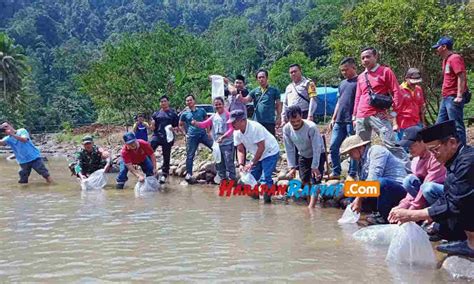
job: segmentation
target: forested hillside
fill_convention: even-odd
[[[52,129],[98,121],[122,121],[137,111],[151,111],[156,105],[156,99],[161,94],[171,95],[175,108],[180,104],[185,93],[192,92],[205,99],[210,90],[206,75],[219,73],[232,77],[240,73],[252,79],[254,71],[261,67],[268,68],[274,78],[273,83],[282,89],[289,81],[286,64],[290,62],[304,63],[306,73],[320,84],[333,84],[338,82],[337,63],[343,56],[358,56],[357,52],[362,46],[370,44],[382,51],[382,60],[394,67],[400,80],[407,65],[421,67],[432,97],[432,110],[436,110],[436,93],[440,83],[439,59],[430,51],[430,45],[445,33],[456,38],[455,48],[465,55],[471,69],[473,60],[474,25],[471,5],[426,0],[361,1],[351,0],[264,0],[260,1],[240,0],[169,1],[147,0],[0,0],[0,46],[2,83],[0,100],[0,116],[37,130]]]

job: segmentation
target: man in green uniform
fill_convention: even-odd
[[[100,169],[104,168],[106,172],[110,169],[111,165],[110,156],[108,152],[103,149],[98,147],[94,144],[93,139],[90,135],[83,137],[82,142],[83,148],[81,151],[76,153],[76,157],[77,161],[74,169],[76,174],[79,178],[84,179],[94,172]]]

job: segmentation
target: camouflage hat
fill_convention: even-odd
[[[82,140],[82,144],[85,145],[83,144],[93,143],[93,137],[89,135],[87,135],[83,137]]]

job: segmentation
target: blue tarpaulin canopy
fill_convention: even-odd
[[[323,115],[329,116],[333,114],[336,106],[338,94],[338,89],[331,87],[317,87],[317,108],[314,116],[325,116]],[[284,92],[281,96],[281,101],[283,102],[285,98]]]

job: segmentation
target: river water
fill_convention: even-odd
[[[215,186],[181,186],[177,180],[166,186],[168,191],[137,197],[132,189],[135,181],[132,177],[124,191],[113,190],[114,176],[109,177],[109,184],[104,191],[82,193],[78,184],[70,175],[64,159],[54,159],[47,163],[57,184],[48,186],[36,173],[32,173],[29,185],[17,185],[17,164],[1,158],[0,166],[0,281],[70,282],[151,281],[246,282],[251,281],[296,282],[413,283],[443,283],[455,281],[442,270],[412,268],[385,264],[386,247],[372,247],[352,239],[351,234],[358,229],[357,225],[340,226],[336,223],[343,210],[330,208],[309,211],[304,206],[277,204],[265,205],[247,197],[238,196],[229,198],[219,197]]]

